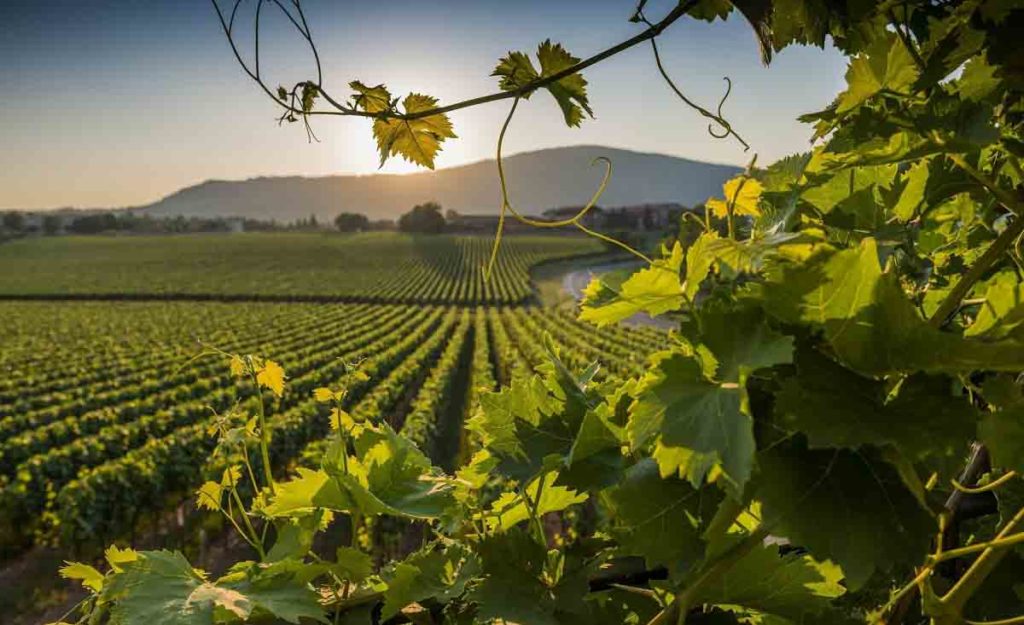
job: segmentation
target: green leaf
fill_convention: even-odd
[[[267,552],[266,561],[273,562],[290,558],[303,558],[309,552],[316,534],[324,525],[325,516],[330,520],[330,513],[321,510],[317,513],[296,518],[286,519],[275,524],[277,536],[272,548]]]
[[[515,375],[510,386],[498,392],[482,394],[479,412],[469,422],[467,428],[478,434],[484,447],[498,462],[496,468],[501,474],[524,483],[531,481],[541,472],[560,470],[560,485],[579,490],[605,478],[606,471],[588,472],[598,468],[604,457],[597,458],[599,450],[594,449],[574,463],[571,457],[575,443],[582,430],[587,413],[598,405],[598,397],[588,386],[596,370],[593,366],[578,375],[572,373],[561,361],[546,336],[545,350],[548,360],[536,368],[542,375]],[[599,436],[600,425],[590,422],[586,436]]]
[[[986,55],[982,54],[971,59],[966,65],[956,85],[961,97],[968,101],[979,102],[987,99],[997,93],[1001,80],[997,77],[998,67],[989,64],[986,59]]]
[[[914,60],[906,48],[894,33],[886,33],[874,42],[851,62],[846,75],[848,89],[838,97],[837,113],[842,114],[860,106],[884,89],[896,92],[905,92],[917,80],[919,72]]]
[[[993,409],[984,416],[978,427],[978,437],[985,443],[991,458],[993,466],[1007,470],[1014,470],[1024,474],[1024,397],[1018,384],[1007,376],[999,376],[988,379],[983,387],[983,396]]]
[[[724,472],[740,490],[750,477],[756,447],[753,432],[753,423],[747,404],[745,381],[711,381],[705,377],[702,366],[692,356],[676,353],[660,360],[648,375],[634,404],[630,407],[629,436],[634,449],[640,448],[660,432],[660,443],[667,447],[681,447],[701,455],[692,459],[704,469],[688,472],[694,485],[700,485],[714,461],[720,463]]]
[[[663,258],[657,260],[650,266],[636,272],[621,284],[616,295],[611,298],[605,297],[600,285],[595,286],[593,281],[588,287],[581,305],[580,319],[594,323],[600,327],[621,321],[641,312],[646,312],[653,316],[659,315],[681,308],[683,304],[683,289],[680,279],[680,270],[683,259],[683,249],[677,241],[670,252],[666,252]]]
[[[503,91],[515,91],[521,89],[526,85],[540,78],[528,55],[522,52],[512,51],[501,59],[491,75],[500,77],[499,86]],[[522,98],[528,99],[532,92],[523,92]]]
[[[759,471],[754,497],[762,502],[763,523],[775,533],[808,550],[816,559],[833,561],[841,566],[851,591],[857,590],[877,571],[887,571],[896,565],[919,565],[926,554],[937,525],[915,495],[904,484],[897,471],[871,450],[808,450],[796,444],[781,444],[761,452],[758,457]]]
[[[399,119],[395,118],[375,119],[373,127],[373,131],[381,157],[381,166],[391,156],[400,155],[407,161],[432,169],[434,168],[434,159],[444,140],[456,137],[451,122],[444,112],[413,119]],[[404,114],[408,115],[429,110],[437,106],[437,98],[412,92],[403,101]],[[368,104],[373,107],[378,104]]]
[[[1015,273],[1011,271],[1005,271],[997,274],[989,280],[984,295],[984,300],[973,322],[964,332],[964,336],[992,339],[1001,339],[1010,336],[1024,323],[1024,283],[1019,282]]]
[[[838,205],[857,191],[890,185],[898,172],[894,164],[868,167],[859,167],[853,170],[846,170],[838,172],[818,172],[810,176],[811,182],[801,195],[801,199],[807,202],[823,213],[829,213]],[[809,169],[822,166],[821,160],[822,152],[816,152],[817,162],[812,157],[812,163],[808,165]]]
[[[593,113],[589,105],[586,90],[587,82],[580,73],[575,73],[550,84],[546,87],[556,100],[563,113],[567,125],[571,127],[579,126],[583,118],[583,110],[593,118]],[[549,39],[539,45],[537,54],[541,69],[542,77],[551,76],[578,63],[580,59],[572,55],[559,44],[552,44]]]
[[[893,214],[901,220],[905,222],[910,220],[916,216],[926,198],[926,194],[931,168],[930,160],[923,160],[912,165],[902,177],[903,184],[899,198],[892,210]]]
[[[316,471],[300,467],[297,471],[297,477],[289,481],[277,484],[276,492],[263,512],[270,518],[275,518],[306,515],[321,507],[341,511],[354,510],[355,502],[343,492],[325,471]]]
[[[358,81],[351,81],[348,86],[359,93],[353,99],[355,106],[369,113],[379,113],[390,109],[392,97],[390,93],[383,84],[373,87],[369,87]]]
[[[532,481],[527,487],[525,492],[532,502],[538,516],[564,510],[574,505],[585,502],[588,498],[587,493],[578,493],[573,489],[555,484],[559,477],[557,472],[551,472],[543,475],[543,489],[540,479]],[[490,531],[505,531],[530,518],[530,509],[518,493],[506,492],[492,503],[490,510],[485,518]],[[536,497],[540,489],[540,498]]]
[[[858,247],[840,251],[823,250],[802,263],[785,263],[775,268],[764,286],[764,304],[768,312],[785,323],[802,323],[820,328],[841,362],[864,374],[881,375],[921,371],[933,373],[962,373],[979,369],[994,370],[1018,370],[1024,367],[1024,349],[1014,341],[988,342],[972,340],[938,330],[926,322],[906,298],[894,274],[882,272],[874,238],[864,238]]]
[[[760,309],[752,306],[728,309],[718,304],[709,304],[702,309],[702,323],[699,333],[694,325],[684,326],[684,332],[688,331],[692,340],[699,340],[711,351],[717,363],[714,379],[724,382],[739,382],[742,371],[752,372],[759,369],[792,362],[793,350],[793,341],[791,337],[784,336],[773,330],[766,324],[765,315]]]
[[[388,586],[384,596],[382,620],[388,619],[410,604],[432,598],[442,603],[446,603],[461,596],[464,592],[468,583],[479,574],[480,564],[475,554],[457,543],[452,543],[443,549],[429,548],[413,554],[404,561],[397,563],[391,572],[385,575]]]
[[[310,619],[326,623],[324,611],[319,602],[319,596],[310,585],[310,581],[328,571],[327,564],[315,564],[296,559],[286,559],[271,563],[241,562],[232,567],[227,575],[217,580],[216,586],[236,591],[245,597],[252,606],[252,620],[261,621],[271,617],[297,624],[303,619]]]
[[[140,552],[138,560],[126,566],[121,582],[126,594],[115,603],[111,613],[114,621],[128,625],[208,625],[212,620],[217,598],[216,594],[180,553],[164,551]],[[232,595],[224,599],[227,604],[238,604],[238,597]]]
[[[531,625],[559,625],[553,615],[554,605],[548,589],[540,580],[545,560],[545,550],[525,533],[519,530],[486,537],[478,547],[482,565],[483,579],[475,585],[469,597],[478,604],[478,620],[485,622],[495,619]]]
[[[452,484],[412,442],[396,433],[384,423],[379,430],[366,429],[355,441],[355,447],[359,462],[349,464],[357,467],[353,475],[341,476],[343,485],[357,502],[364,513],[380,513],[422,518],[435,518],[441,516],[446,508],[453,503]],[[359,472],[360,463],[365,471],[365,478]]]
[[[499,86],[503,91],[519,91],[533,81],[556,74],[580,62],[579,58],[573,56],[559,44],[546,40],[538,46],[537,55],[541,69],[539,74],[527,54],[520,52],[510,52],[500,60],[491,75],[500,77]],[[584,111],[593,118],[586,91],[587,82],[580,73],[575,73],[546,85],[546,89],[552,94],[562,111],[567,125],[571,127],[578,127],[583,119]],[[526,90],[520,94],[524,99],[528,99],[532,92]]]
[[[1024,473],[1024,404],[1011,408],[1005,409],[986,414],[979,425],[978,434],[989,450],[994,466]]]
[[[829,562],[818,562],[809,556],[790,555],[782,556],[774,546],[759,546],[732,566],[726,573],[704,587],[698,597],[700,603],[738,606],[790,619],[798,623],[808,616],[817,615],[828,609],[831,600],[844,594],[846,589],[840,584],[842,573],[839,567]]]
[[[787,379],[776,397],[775,410],[783,425],[806,434],[811,447],[844,447],[854,449],[867,445],[893,445],[917,461],[932,457],[956,457],[962,455],[965,444],[973,435],[979,414],[964,395],[953,395],[953,383],[947,378],[918,374],[905,379],[894,392],[882,383],[861,376],[841,366],[812,348],[803,348],[797,352],[797,376]]]
[[[88,588],[95,592],[99,592],[102,588],[104,583],[104,575],[92,566],[77,562],[66,562],[64,566],[60,568],[59,573],[62,578],[75,580],[79,580],[84,588]]]
[[[277,492],[265,509],[265,514],[270,518],[301,516],[320,508],[344,512],[356,510],[363,514],[388,514],[418,518],[437,518],[453,501],[451,483],[432,467],[428,459],[407,439],[398,435],[385,424],[378,430],[366,428],[355,443],[357,457],[348,459],[348,474],[335,469],[314,471],[300,467],[296,479],[278,485]]]
[[[481,541],[477,550],[481,562],[482,578],[474,584],[467,598],[477,604],[477,613],[473,622],[488,623],[493,621],[531,625],[557,625],[567,622],[586,623],[586,608],[579,599],[588,592],[586,577],[590,572],[586,565],[577,566],[576,558],[569,557],[565,551],[546,552],[545,547],[532,540],[528,534],[518,529],[509,532],[488,536]]]
[[[715,261],[715,256],[709,249],[711,244],[719,240],[717,233],[709,231],[701,234],[687,250],[686,255],[686,268],[684,290],[685,298],[690,301],[694,300],[700,289],[703,282],[708,276]]]
[[[342,579],[358,583],[369,577],[373,572],[373,562],[370,555],[352,547],[339,547],[336,552],[336,559],[332,567],[336,574]]]
[[[609,530],[625,554],[644,556],[649,566],[665,565],[674,573],[684,572],[702,557],[704,548],[701,538],[703,518],[711,516],[719,498],[707,491],[698,491],[686,482],[672,477],[663,480],[655,462],[650,459],[643,459],[627,471],[621,484],[600,493],[600,503],[610,522]]]

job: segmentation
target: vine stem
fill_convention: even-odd
[[[252,381],[256,389],[258,402],[258,415],[260,431],[260,443],[261,459],[263,466],[264,477],[271,494],[276,494],[275,484],[273,479],[269,453],[269,433],[267,426],[263,393],[260,387],[255,369],[250,362],[250,371]]]
[[[1024,542],[1024,533],[1017,535],[1020,539],[1015,542],[1006,540],[1016,525],[1024,521],[1024,506],[1006,524],[996,537],[994,541],[986,547],[965,573],[941,600],[943,604],[950,606],[959,611],[1006,554],[1010,545]]]
[[[226,18],[216,0],[211,0],[235,57],[244,70],[274,102],[289,112],[304,115],[334,115],[367,117],[377,119],[395,119],[409,121],[492,102],[513,98],[518,98],[580,72],[587,68],[657,36],[689,11],[697,2],[691,0],[679,3],[661,20],[634,36],[593,55],[558,72],[539,78],[510,91],[502,91],[461,101],[448,105],[410,113],[401,113],[390,111],[371,113],[343,105],[324,91],[322,85],[317,85],[318,92],[336,109],[332,111],[304,111],[279,100],[276,95],[245,62],[233,39],[232,26]],[[312,46],[311,38],[307,38]]]

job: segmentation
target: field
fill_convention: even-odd
[[[206,271],[193,274],[202,286],[195,292],[237,295],[246,283],[254,299],[267,293],[282,294],[287,284],[309,285],[311,294],[350,295],[395,293],[396,303],[43,301],[0,301],[0,367],[6,374],[0,381],[0,551],[9,558],[40,542],[85,552],[144,527],[188,498],[194,488],[217,469],[209,427],[218,413],[232,408],[241,392],[222,358],[189,359],[209,344],[227,352],[259,354],[278,361],[288,373],[287,391],[273,406],[271,451],[274,466],[286,466],[329,431],[326,412],[313,401],[312,389],[334,383],[344,373],[345,363],[359,362],[369,378],[352,389],[344,402],[352,415],[383,418],[409,435],[441,466],[451,469],[464,454],[461,425],[482,392],[543,361],[542,335],[549,334],[570,364],[582,367],[600,358],[599,379],[638,373],[645,355],[658,347],[658,331],[608,328],[596,337],[566,310],[527,305],[488,306],[491,296],[519,302],[530,296],[527,266],[541,259],[594,249],[573,239],[511,239],[501,253],[497,275],[505,278],[500,296],[464,285],[482,285],[473,266],[488,241],[468,238],[419,241],[396,237],[309,237],[297,236],[143,238],[25,242],[22,247],[41,246],[26,258],[48,258],[40,266],[84,273],[143,249],[140,273],[126,281],[128,294],[149,284],[179,290],[186,271],[167,259],[168,250],[203,249],[183,261],[186,265],[208,264]],[[374,277],[385,271],[349,249],[335,260],[325,250],[344,250],[348,240],[358,247],[395,245],[403,264],[422,258],[420,271],[434,275],[434,286],[393,282],[392,289],[374,288]],[[129,272],[78,280],[66,275],[38,274],[34,294],[99,293],[118,288],[118,279]],[[225,252],[235,246],[256,258],[267,256],[263,270],[245,266],[240,257]],[[300,281],[301,265],[318,260],[330,270]],[[419,298],[452,300],[444,305],[404,303]],[[264,291],[255,281],[268,270],[275,277]],[[312,242],[313,248],[290,259],[291,247]],[[5,293],[16,292],[11,272],[4,272]],[[76,264],[69,259],[88,250],[95,256]],[[9,244],[0,253],[12,256],[18,248]],[[59,247],[63,255],[45,257]],[[455,267],[447,275],[437,267]]]
[[[253,234],[146,237],[59,237],[18,241],[0,246],[0,296],[59,296],[203,298],[349,300],[372,302],[463,303],[519,303],[531,296],[528,269],[539,262],[602,251],[602,247],[590,239],[561,237],[510,237],[502,248],[502,258],[491,281],[485,283],[481,269],[490,257],[491,240],[483,237],[443,236],[403,236],[390,233],[338,234]]]

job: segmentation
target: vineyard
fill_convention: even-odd
[[[454,111],[503,101],[509,106],[496,135],[496,184],[501,200],[495,239],[390,235],[26,240],[0,246],[0,368],[0,555],[14,564],[0,570],[1,598],[32,596],[20,576],[47,553],[75,557],[58,570],[75,593],[53,625],[225,625],[269,622],[380,625],[1024,625],[1024,75],[1020,46],[1024,9],[1020,0],[842,2],[690,0],[634,3],[628,17],[632,35],[582,59],[551,39],[495,60],[496,92],[454,102],[361,80],[326,86],[320,54],[301,2],[213,2],[214,12],[241,72],[312,142],[319,120],[362,118],[372,133],[382,165],[394,156],[431,169],[444,142],[457,139]],[[733,80],[716,103],[686,96],[665,63],[658,44],[676,21],[716,23],[732,14],[749,24],[764,65],[792,45],[827,47],[848,61],[843,91],[799,120],[809,125],[809,150],[759,165],[756,155],[713,196],[641,245],[587,219],[613,178],[610,158],[595,159],[605,174],[588,203],[554,222],[536,219],[514,203],[502,151],[518,111],[551,96],[570,129],[594,116],[583,71],[644,43],[664,84],[716,139],[747,152],[757,146],[726,118]],[[529,270],[604,251],[630,255],[639,269],[594,275],[571,308],[538,306]],[[269,84],[261,67],[261,15],[280,13],[313,64],[295,82]],[[504,237],[508,219],[541,231],[560,228],[588,238]],[[382,55],[407,44],[392,32],[380,37]],[[673,330],[626,326],[644,319]]]
[[[345,373],[346,363],[359,363],[367,378],[351,388],[345,400],[349,413],[366,418],[383,417],[418,443],[437,464],[450,467],[468,451],[460,447],[463,418],[474,409],[479,394],[544,361],[540,338],[546,332],[580,365],[602,356],[601,377],[638,374],[645,354],[658,347],[658,332],[611,328],[595,340],[571,314],[553,309],[364,304],[8,302],[0,304],[4,322],[0,365],[8,374],[0,383],[0,549],[9,557],[38,542],[87,551],[128,533],[176,505],[219,466],[207,461],[216,441],[208,430],[219,414],[253,407],[238,402],[234,379],[221,362],[211,359],[189,360],[201,347],[197,341],[231,352],[269,354],[288,372],[288,392],[274,402],[272,462],[285,467],[328,432],[328,419],[311,398],[312,389],[335,384]]]
[[[257,299],[332,301],[486,304],[518,303],[530,298],[529,268],[540,262],[603,251],[599,243],[583,238],[530,236],[509,238],[491,280],[484,281],[482,269],[491,253],[491,241],[484,237],[444,236],[409,236],[386,233],[350,234],[251,234],[150,237],[66,237],[17,241],[0,247],[0,297],[160,298]]]

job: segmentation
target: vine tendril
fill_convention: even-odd
[[[686,105],[712,121],[708,127],[708,131],[711,136],[718,139],[724,139],[731,135],[743,146],[745,151],[750,149],[749,144],[733,129],[731,125],[722,115],[722,108],[731,93],[732,83],[728,77],[724,77],[727,83],[727,88],[717,107],[717,114],[708,110],[687,97],[677,86],[668,74],[663,64],[657,42],[657,37],[651,37],[650,41],[656,64],[660,74],[671,89]],[[642,11],[638,11],[639,20],[651,27],[652,23],[643,16]],[[723,130],[721,135],[713,131],[713,124],[718,124]]]
[[[507,214],[511,213],[516,220],[529,226],[548,229],[573,226],[588,235],[620,248],[651,265],[655,264],[651,258],[622,241],[584,226],[581,221],[595,206],[607,188],[612,172],[612,162],[606,157],[598,157],[592,161],[591,166],[603,161],[606,168],[600,184],[587,203],[570,218],[550,221],[535,219],[523,214],[513,206],[509,198],[508,187],[502,157],[504,139],[521,97],[516,97],[502,126],[497,140],[496,160],[502,199],[496,234],[489,259],[484,274],[485,280],[489,280],[495,263],[502,238],[504,226]]]

